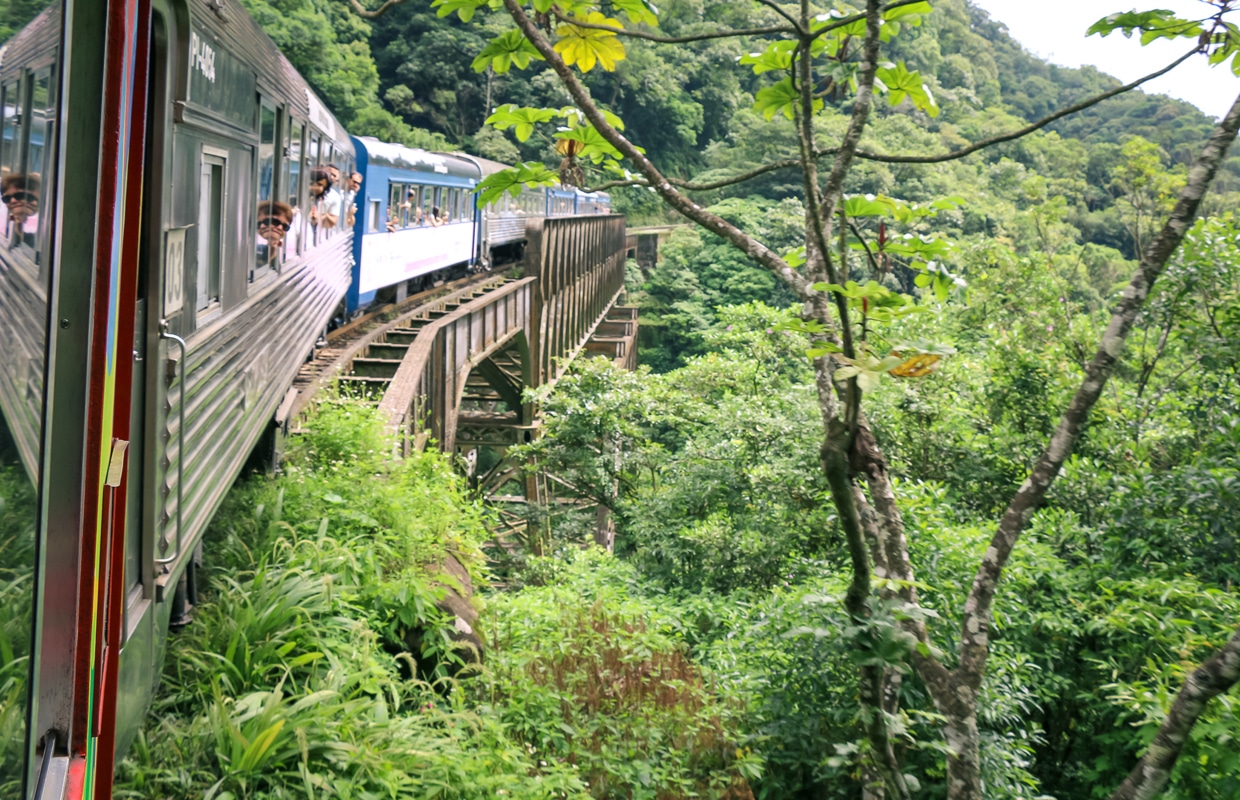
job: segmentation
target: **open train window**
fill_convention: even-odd
[[[16,79],[3,84],[0,88],[0,103],[2,103],[2,116],[0,122],[0,172],[5,176],[20,173],[20,145],[21,139],[20,130],[22,102],[20,91],[20,82]],[[11,228],[10,215],[6,209],[3,215],[3,246],[7,247],[13,243],[13,232]]]
[[[292,225],[292,208],[276,196],[276,131],[277,115],[273,105],[264,100],[260,106],[259,144],[257,159],[255,257],[255,267],[251,274],[251,281],[261,277],[278,268],[279,256],[284,240]]]
[[[35,73],[32,87],[30,120],[27,136],[27,150],[25,158],[26,189],[31,196],[27,201],[33,213],[28,216],[22,228],[31,230],[28,235],[24,234],[25,244],[33,248],[35,264],[42,264],[51,222],[51,215],[40,212],[48,200],[49,172],[48,155],[54,142],[55,96],[56,83],[53,77],[53,69],[49,67]],[[47,272],[44,265],[42,271]]]
[[[224,187],[226,159],[223,155],[205,149],[200,166],[199,202],[197,232],[197,263],[196,308],[198,312],[206,312],[219,307],[220,288]]]
[[[386,222],[386,226],[389,231],[395,230],[403,226],[402,221],[402,211],[401,207],[403,200],[403,185],[395,182],[389,182],[388,213],[388,218]]]

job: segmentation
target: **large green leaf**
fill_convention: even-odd
[[[489,0],[433,0],[431,7],[436,8],[438,17],[445,17],[455,12],[462,22],[470,22],[478,9],[489,4]]]
[[[738,58],[738,62],[743,65],[752,65],[755,74],[760,74],[770,71],[778,71],[787,70],[791,66],[792,58],[798,43],[789,39],[774,42],[767,46],[765,50],[748,53]]]
[[[907,96],[916,108],[925,112],[932,117],[938,117],[939,109],[929,89],[921,78],[919,72],[908,70],[903,61],[895,65],[880,68],[877,72],[876,76],[882,87],[887,91],[890,105],[898,105]]]
[[[504,74],[513,66],[522,69],[527,68],[531,59],[544,60],[541,55],[519,30],[513,29],[502,34],[491,41],[486,46],[472,62],[473,69],[477,72],[484,72],[489,65],[496,74]]]
[[[611,5],[616,9],[623,12],[631,22],[645,24],[654,27],[658,27],[658,10],[654,5],[643,0],[611,0]]]
[[[771,120],[776,113],[781,113],[787,118],[792,120],[795,116],[795,110],[800,100],[800,96],[792,83],[791,77],[787,77],[777,83],[759,90],[755,100],[754,109],[762,113],[767,120]],[[823,101],[816,98],[813,102],[813,111],[817,112],[823,108]]]
[[[512,127],[519,142],[526,142],[534,131],[535,125],[553,120],[560,114],[554,109],[541,108],[519,107],[514,104],[505,104],[496,108],[494,112],[484,122],[502,131]]]
[[[576,155],[581,158],[587,158],[597,165],[606,158],[620,159],[624,156],[614,147],[591,125],[580,125],[571,129],[555,132],[555,138],[562,141],[578,142],[581,146],[577,151]]]
[[[1131,37],[1134,32],[1140,31],[1143,46],[1157,39],[1197,38],[1204,32],[1200,22],[1177,18],[1172,10],[1158,9],[1141,12],[1133,11],[1111,14],[1095,23],[1087,30],[1087,35],[1099,34],[1104,37],[1117,30],[1121,31],[1125,37]]]
[[[540,162],[525,162],[513,167],[493,173],[479,183],[477,187],[478,196],[477,203],[480,208],[501,198],[505,192],[515,197],[525,187],[532,188],[555,185],[558,176]]]

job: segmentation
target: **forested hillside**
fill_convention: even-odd
[[[508,158],[544,156],[545,139],[519,146],[511,136],[502,141],[482,124],[496,103],[558,106],[568,99],[542,65],[506,75],[475,71],[471,65],[488,41],[488,27],[463,23],[455,16],[439,17],[429,4],[406,3],[373,20],[364,19],[339,0],[243,0],[245,4],[346,125],[360,133],[424,144],[434,143]],[[1093,68],[1062,69],[1028,53],[990,15],[962,0],[939,3],[924,24],[894,41],[886,56],[920,70],[945,110],[937,120],[918,120],[949,141],[982,133],[1005,123],[1004,114],[1030,121],[1119,83]],[[748,106],[760,80],[733,67],[748,48],[741,42],[703,43],[676,52],[635,41],[616,71],[590,74],[590,89],[629,124],[633,139],[672,174],[688,177],[710,167],[708,146],[744,137],[733,117]],[[1056,123],[1049,129],[1091,145],[1116,144],[1135,134],[1158,143],[1174,163],[1187,163],[1211,127],[1211,119],[1185,102],[1135,91]],[[710,22],[741,26],[759,13],[742,4],[678,0],[660,5],[660,26],[668,36],[690,31]],[[1240,175],[1240,158],[1233,157],[1233,169]],[[1105,153],[1097,157],[1100,169],[1108,162]]]

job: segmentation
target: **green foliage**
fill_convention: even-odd
[[[51,4],[55,0],[0,0],[0,43],[5,42],[24,27],[31,20]]]
[[[496,598],[488,635],[498,655],[471,692],[494,709],[536,758],[573,763],[595,798],[683,798],[703,796],[746,796],[746,784],[761,774],[762,760],[735,738],[745,712],[738,702],[718,699],[714,681],[691,661],[676,621],[661,604],[629,595],[620,584],[628,571],[602,552],[583,552],[556,571],[556,583]]]
[[[425,453],[397,463],[389,462],[390,442],[375,411],[350,402],[327,400],[308,423],[311,432],[296,443],[283,477],[251,477],[234,488],[208,536],[207,561],[212,570],[205,603],[196,608],[196,621],[171,641],[168,663],[155,712],[122,770],[117,795],[132,797],[430,796],[482,798],[503,790],[513,797],[582,796],[584,787],[566,764],[540,764],[510,737],[502,721],[470,709],[445,670],[456,654],[447,634],[452,625],[434,606],[443,593],[428,569],[447,551],[476,570],[484,531],[482,512],[464,497],[462,482],[439,454]],[[421,651],[406,652],[409,626],[423,630]]]
[[[907,97],[915,108],[925,112],[932,118],[939,115],[941,109],[935,104],[933,96],[917,71],[908,70],[902,61],[891,67],[882,67],[877,71],[876,80],[881,83],[881,89],[886,91],[890,105],[897,106]]]
[[[496,74],[504,74],[512,67],[523,69],[527,68],[531,60],[544,60],[531,43],[518,30],[510,30],[493,39],[478,55],[471,64],[475,72],[482,72],[490,67]],[[520,142],[526,140],[518,134]]]
[[[557,179],[557,175],[540,163],[528,162],[514,167],[498,171],[479,182],[477,189],[477,205],[481,207],[494,202],[501,198],[505,192],[514,197],[519,194],[523,187],[533,188],[554,185]]]
[[[0,467],[0,794],[19,794],[25,761],[26,717],[28,706],[31,635],[34,609],[35,539],[36,494],[21,465],[10,463]]]
[[[769,121],[778,113],[790,120],[794,119],[800,98],[798,91],[794,88],[791,77],[787,77],[772,85],[758,90],[755,97],[754,110],[762,114]],[[824,105],[823,100],[814,100],[814,110],[821,110]]]

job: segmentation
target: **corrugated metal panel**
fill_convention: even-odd
[[[175,540],[178,472],[184,482],[182,556],[187,557],[275,412],[309,350],[347,287],[352,264],[350,236],[340,236],[257,292],[238,313],[203,339],[193,338],[187,358],[184,447],[182,454],[178,437],[180,390],[175,382],[166,388],[165,416],[161,429],[163,442],[160,535]]]

